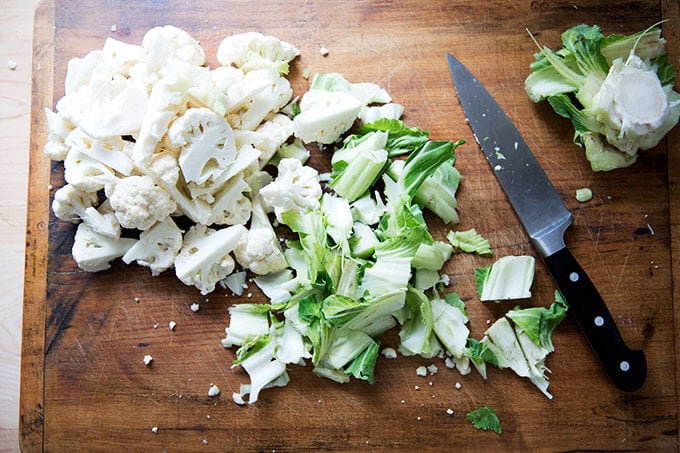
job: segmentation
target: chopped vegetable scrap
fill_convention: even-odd
[[[571,120],[575,129],[574,142],[585,148],[586,157],[594,171],[607,171],[632,165],[638,157],[638,151],[653,148],[677,124],[680,117],[680,94],[674,91],[674,69],[665,52],[661,29],[655,26],[631,35],[612,35],[605,37],[598,26],[581,24],[566,30],[562,35],[562,48],[556,51],[541,45],[531,66],[532,73],[525,80],[525,89],[532,101],[537,102],[547,100],[556,113]]]
[[[50,159],[63,162],[66,185],[54,193],[53,211],[59,219],[76,224],[72,255],[82,271],[106,271],[116,259],[147,267],[153,276],[169,271],[205,296],[221,286],[237,296],[252,298],[247,282],[254,282],[270,303],[235,303],[229,307],[230,319],[222,345],[237,348],[233,366],[243,368],[251,380],[231,396],[237,404],[255,403],[263,389],[288,384],[288,366],[311,362],[313,373],[341,383],[353,378],[373,383],[378,355],[388,358],[405,355],[445,359],[446,366],[467,375],[474,366],[486,378],[486,363],[510,368],[533,381],[547,396],[544,359],[552,349],[550,336],[566,307],[515,309],[492,325],[481,342],[471,339],[464,301],[454,292],[446,292],[450,279],[443,271],[455,251],[491,256],[491,244],[474,230],[452,232],[442,239],[433,236],[428,221],[436,219],[445,225],[460,223],[456,193],[462,177],[454,165],[456,149],[463,141],[433,140],[425,129],[406,125],[401,118],[404,109],[379,84],[349,81],[339,73],[313,74],[307,91],[296,98],[286,76],[299,51],[290,44],[256,32],[228,36],[218,47],[216,69],[205,66],[205,53],[198,41],[177,27],[165,26],[149,29],[139,46],[108,38],[102,48],[69,62],[64,94],[53,111],[46,109],[49,131],[45,152]],[[533,276],[533,257],[519,257],[511,263],[499,259],[484,275],[483,301],[528,296]],[[307,163],[314,147],[323,148],[330,159],[331,172],[323,175]],[[380,345],[383,333],[398,328],[399,345],[393,348]],[[435,374],[439,368],[433,364],[418,372]],[[211,384],[208,395],[216,397],[220,389]]]
[[[471,422],[474,427],[480,430],[490,430],[495,432],[500,435],[502,432],[502,428],[499,420],[493,409],[489,406],[483,406],[466,414],[466,419]]]

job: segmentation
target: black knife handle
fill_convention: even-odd
[[[625,391],[636,391],[644,384],[647,373],[646,357],[643,351],[633,350],[626,346],[604,301],[587,275],[566,247],[543,259],[568,305],[569,310],[580,327],[613,383]]]

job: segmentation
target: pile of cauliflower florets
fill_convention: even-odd
[[[322,194],[318,171],[304,164],[308,155],[304,142],[334,143],[360,115],[371,113],[368,104],[377,101],[371,92],[385,93],[371,84],[355,84],[351,92],[334,90],[306,94],[293,116],[293,91],[287,77],[289,63],[300,53],[295,47],[276,38],[252,32],[229,36],[220,43],[216,57],[221,66],[211,69],[205,65],[205,53],[197,40],[176,26],[150,28],[139,46],[108,38],[102,48],[68,62],[64,96],[56,103],[56,111],[45,108],[50,132],[44,151],[51,160],[63,161],[66,184],[54,193],[53,210],[57,218],[78,224],[72,254],[80,269],[93,272],[109,269],[114,258],[148,267],[154,276],[173,267],[179,280],[208,294],[240,266],[244,270],[265,275],[288,267],[268,214],[297,208],[306,209],[317,205]],[[176,223],[177,217],[189,218],[191,226],[184,232]],[[263,170],[267,164],[278,164],[276,178]]]

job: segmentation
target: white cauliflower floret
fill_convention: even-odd
[[[109,167],[85,154],[78,149],[74,147],[69,150],[64,161],[64,176],[67,183],[71,184],[80,190],[88,192],[96,192],[104,188],[107,184],[111,184],[117,179],[114,173]]]
[[[221,42],[217,52],[217,59],[224,67],[233,65],[241,69],[245,72],[260,69],[274,68],[281,74],[287,74],[289,69],[288,63],[299,55],[299,50],[291,45],[274,37],[255,32],[248,32],[229,36]]]
[[[106,187],[106,193],[112,208],[121,226],[127,228],[146,230],[159,221],[163,220],[177,210],[177,204],[166,190],[156,184],[153,178],[147,175],[133,176],[119,179]]]
[[[288,266],[287,261],[280,246],[279,241],[258,196],[257,195],[253,201],[253,209],[250,227],[247,234],[244,235],[234,250],[234,254],[238,263],[256,274],[262,275],[277,272],[284,269]]]
[[[130,175],[134,168],[134,163],[130,156],[133,145],[133,143],[122,139],[119,135],[98,139],[96,139],[87,134],[79,128],[76,128],[66,137],[65,144],[71,148],[75,148],[79,151],[122,175]]]
[[[102,60],[108,64],[115,68],[116,72],[122,75],[128,76],[132,67],[142,62],[147,54],[146,49],[140,46],[127,43],[111,38],[107,38],[102,49]]]
[[[236,265],[230,254],[247,231],[242,225],[235,225],[219,230],[211,229],[204,225],[198,224],[192,226],[184,236],[183,245],[175,260],[175,269],[177,277],[186,285],[198,288],[203,296],[213,291],[217,283],[232,273]]]
[[[88,224],[82,223],[78,225],[75,237],[72,252],[73,257],[79,268],[89,272],[99,272],[110,268],[110,262],[115,259],[122,256],[135,244],[136,240],[131,238],[113,238],[97,233]]]
[[[81,191],[70,184],[66,184],[55,192],[52,207],[54,213],[57,218],[76,224],[82,222],[88,225],[95,232],[109,237],[116,238],[120,236],[121,231],[119,223],[113,213],[109,212],[102,213],[94,207],[98,204],[98,198],[96,193]]]
[[[229,99],[227,95],[228,89],[233,85],[243,79],[244,73],[239,68],[221,66],[196,75],[194,79],[194,85],[189,90],[189,94],[195,98],[201,103],[223,117],[227,114],[229,106]]]
[[[65,144],[65,140],[74,128],[74,125],[64,118],[64,116],[45,108],[44,111],[46,116],[48,128],[48,137],[44,147],[44,154],[51,160],[61,161],[65,159],[70,147]]]
[[[252,207],[251,200],[243,193],[250,190],[250,187],[244,179],[242,173],[235,176],[229,181],[216,193],[214,202],[211,206],[211,215],[207,224],[229,225],[244,224],[250,219]]]
[[[168,141],[171,146],[179,150],[178,162],[183,174],[185,181],[202,184],[209,180],[214,179],[228,167],[236,159],[236,151],[234,134],[228,122],[222,117],[206,108],[191,108],[173,122],[168,131]]]
[[[300,112],[293,120],[295,136],[300,138],[305,143],[317,142],[323,144],[331,144],[337,141],[341,135],[350,129],[360,112],[362,105],[357,99],[347,92],[331,91],[316,89],[311,89],[304,94],[300,103]]]
[[[234,129],[254,130],[271,114],[277,112],[287,105],[292,97],[293,92],[289,82],[285,77],[281,77],[275,69],[262,69],[246,73],[243,79],[232,85],[228,90],[227,95],[229,99],[229,103],[227,119]]]
[[[182,246],[182,232],[177,226],[171,216],[158,223],[151,228],[141,233],[139,241],[128,250],[122,258],[125,263],[128,264],[135,261],[140,265],[149,267],[153,276],[156,276],[173,266],[175,258]]]
[[[302,212],[315,209],[319,206],[319,200],[322,194],[318,173],[313,167],[303,166],[299,160],[294,158],[284,158],[278,164],[278,174],[274,181],[264,187],[260,191],[264,203],[273,209],[278,220],[281,221],[281,213],[291,210]]]
[[[262,152],[259,159],[259,167],[262,168],[267,164],[277,151],[293,134],[293,122],[288,116],[279,113],[274,115],[271,119],[261,124],[255,131],[239,130],[234,131],[237,145],[250,144]]]
[[[172,58],[197,66],[202,66],[205,62],[205,53],[199,42],[185,31],[177,27],[170,25],[154,27],[147,31],[142,39],[142,47],[148,52],[150,59],[154,62],[163,63],[169,59]]]

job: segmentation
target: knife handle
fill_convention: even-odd
[[[566,300],[571,312],[606,371],[612,382],[622,390],[631,392],[637,390],[644,384],[647,373],[646,357],[643,351],[630,349],[626,346],[604,301],[587,275],[568,249],[565,247],[551,255],[544,258],[545,262],[562,294]]]

